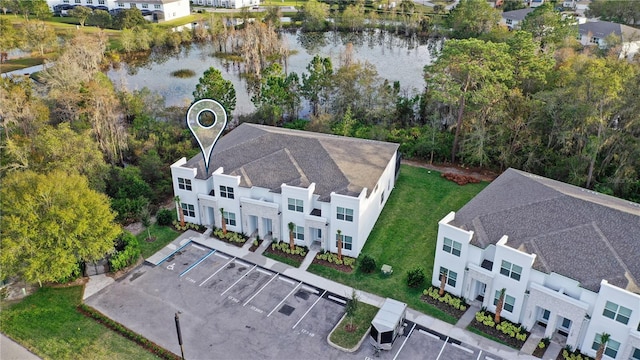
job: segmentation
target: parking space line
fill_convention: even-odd
[[[409,333],[402,344],[393,358],[393,360],[395,360],[398,356],[400,352],[401,352],[407,341],[412,334],[416,326],[416,324],[414,323]]]
[[[328,295],[328,298],[332,300],[340,303],[344,304],[348,303],[346,301],[340,298],[335,297],[331,295]]]
[[[285,302],[288,297],[302,285],[302,282],[300,282],[295,288],[291,290],[289,294],[266,316],[269,317]]]
[[[180,276],[181,277],[190,271],[206,259],[214,253],[217,251],[214,249],[209,252],[209,253],[199,260],[192,265],[181,273]],[[196,247],[196,245],[194,245],[192,246]],[[202,250],[205,250],[203,247]]]
[[[293,285],[297,282],[292,280],[281,276],[279,279],[279,280],[289,283],[291,285]]]
[[[319,293],[319,289],[305,285],[304,286],[303,284],[302,289],[308,292],[312,293],[316,295]],[[325,294],[323,293],[321,296],[322,296]],[[326,290],[325,291],[326,293]]]
[[[275,274],[277,275],[273,277],[263,286],[252,296],[242,305],[245,306],[254,298],[265,288],[274,280],[277,278],[279,274]]]
[[[482,354],[482,350],[480,350],[478,356],[476,360],[480,360],[481,354]]]
[[[206,251],[207,250],[203,247],[199,246],[195,244],[192,245],[192,246],[197,249],[202,251]]]
[[[230,260],[221,267],[206,279],[199,285],[200,287],[203,285],[214,276],[221,271],[235,259],[235,256],[234,258]]]
[[[236,258],[235,261],[235,263],[241,266],[245,266],[248,267],[252,265],[248,263],[247,263]]]
[[[250,270],[245,273],[236,281],[224,291],[221,295],[222,296],[232,288],[243,279],[254,269],[258,266],[256,265],[254,265]]]
[[[216,254],[215,255],[226,260],[227,260],[231,257],[229,257],[224,254],[220,252],[216,252]]]
[[[158,266],[170,257],[177,253],[177,252],[181,250],[188,245],[191,244],[192,240],[190,239],[189,241],[174,251],[172,252],[164,258],[159,262],[158,261]]]
[[[495,360],[493,358],[487,356],[486,355],[485,360]]]
[[[274,273],[270,271],[265,270],[261,268],[258,268],[255,270],[266,275],[270,276],[274,275]]]
[[[292,328],[293,329],[297,328],[296,327],[303,319],[312,309],[322,298],[322,297],[326,291],[326,289],[323,293],[313,304],[302,316],[296,323]],[[305,288],[304,285],[303,288]]]
[[[464,351],[472,354],[473,352],[474,351],[463,346],[458,344],[452,343],[453,346],[460,349]]]
[[[443,345],[436,359],[436,360],[440,359],[440,357],[446,346],[448,341],[449,337],[447,336],[446,340],[445,340]]]

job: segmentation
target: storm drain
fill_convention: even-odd
[[[308,292],[301,290],[299,290],[295,295],[295,296],[300,298],[304,300],[308,300],[310,294]]]
[[[279,311],[279,312],[288,316],[292,315],[291,314],[295,309],[294,307],[284,304],[286,305],[283,305]]]

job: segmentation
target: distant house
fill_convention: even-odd
[[[529,2],[529,6],[533,8],[541,6],[544,4],[545,0],[530,0]]]
[[[289,240],[289,223],[294,223],[295,244],[337,252],[337,233],[341,232],[343,254],[357,258],[394,187],[399,167],[398,144],[243,123],[220,139],[214,148],[208,174],[205,169],[202,153],[188,160],[184,157],[171,165],[174,194],[179,197],[183,214],[188,222],[220,228],[223,220],[229,230],[264,239]],[[224,211],[224,221],[220,210]]]
[[[190,15],[190,4],[189,0],[47,0],[48,5],[54,13],[60,13],[68,11],[71,8],[77,6],[83,6],[95,9],[104,10],[114,14],[122,10],[135,8],[140,9],[142,13],[148,20],[161,22],[172,20]]]
[[[511,30],[516,30],[520,29],[520,23],[524,20],[526,16],[534,10],[534,8],[526,8],[505,12],[502,13],[501,24],[508,27],[510,31]]]
[[[564,0],[563,3],[563,7],[566,9],[570,9],[574,11],[580,16],[584,16],[585,11],[587,10],[591,1],[592,0]]]
[[[260,0],[192,0],[193,5],[209,6],[227,8],[237,9],[247,7],[254,7],[260,5]]]
[[[444,275],[446,291],[494,311],[502,289],[506,289],[502,316],[531,330],[535,326],[543,327],[544,337],[557,339],[569,346],[593,357],[599,345],[600,335],[606,332],[611,336],[606,346],[605,359],[640,359],[640,204],[616,198],[521,171],[508,169],[457,212],[451,212],[439,222],[432,284],[438,288]]]
[[[582,45],[587,46],[597,46],[604,49],[608,46],[607,39],[614,36],[619,42],[621,47],[620,58],[631,58],[640,51],[640,30],[629,26],[611,22],[603,21],[588,21],[579,25],[579,40]]]

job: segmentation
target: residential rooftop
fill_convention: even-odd
[[[515,10],[504,12],[502,13],[502,17],[506,19],[509,19],[517,21],[521,21],[530,13],[536,9],[532,7],[528,7],[530,8],[527,8]]]
[[[507,246],[532,254],[537,254],[533,268],[548,274],[555,272],[580,282],[582,287],[597,292],[602,279],[606,279],[609,283],[640,294],[640,204],[635,203],[514,169],[508,169],[461,209],[457,213],[452,224],[466,230],[473,230],[474,234],[471,243],[477,247],[484,248],[497,243],[504,234],[508,236]]]
[[[579,33],[582,35],[589,35],[593,37],[597,37],[603,39],[612,34],[614,34],[619,37],[625,42],[630,41],[640,41],[640,30],[634,28],[626,25],[610,22],[596,20],[598,21],[588,21],[579,25]]]
[[[306,188],[313,183],[317,184],[314,193],[320,197],[320,201],[329,201],[332,192],[356,197],[366,188],[368,197],[373,190],[392,157],[396,154],[399,144],[295,130],[247,123],[243,123],[220,139],[214,147],[209,168],[209,175],[205,173],[203,157],[201,153],[190,159],[182,167],[197,168],[196,178],[206,179],[221,166],[227,175],[240,176],[240,186],[249,188],[255,186],[269,189],[279,194],[282,184]]]

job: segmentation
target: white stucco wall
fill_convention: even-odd
[[[463,296],[462,292],[466,266],[469,254],[469,244],[474,232],[462,230],[448,223],[455,219],[455,213],[451,212],[438,223],[438,231],[436,247],[436,254],[434,262],[434,266],[432,276],[432,284],[438,288],[440,285],[440,276],[439,271],[441,266],[457,273],[456,287],[445,285],[445,290],[457,296]],[[443,250],[444,240],[445,237],[461,244],[461,252],[460,257],[454,255]]]

